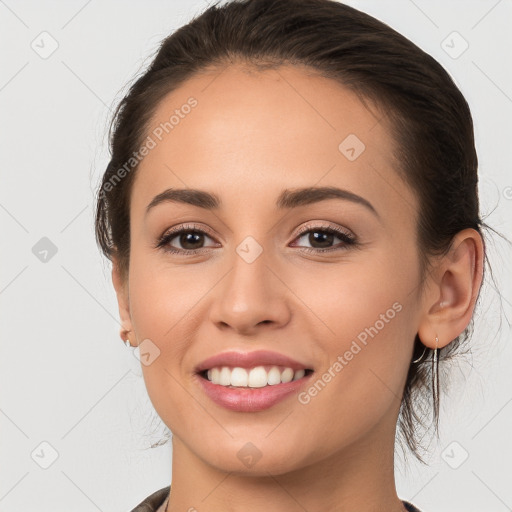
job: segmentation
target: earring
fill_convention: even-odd
[[[131,344],[128,335],[130,331],[125,331],[127,330],[121,332],[121,338],[123,342],[127,348],[131,347]],[[126,336],[126,339],[123,337]]]
[[[438,377],[437,373],[438,365],[438,344],[439,340],[437,334],[435,340],[436,344],[432,361],[432,365],[433,385],[433,390],[434,388],[437,394],[438,391]]]
[[[420,357],[415,360],[412,361],[412,363],[416,363],[420,362],[420,361],[423,357],[425,353],[426,349],[426,346],[424,346],[424,349]]]
[[[436,346],[434,350],[434,354],[433,363],[436,364],[436,369],[437,367],[437,362],[438,342],[438,337],[437,334],[435,339],[436,343]],[[424,355],[427,348],[428,347],[424,346],[424,349],[421,355],[416,359],[411,362],[413,363],[417,363],[421,361]]]

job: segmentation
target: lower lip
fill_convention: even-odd
[[[245,412],[255,412],[264,410],[269,408],[293,394],[297,394],[300,388],[306,384],[312,374],[312,373],[294,381],[258,388],[231,388],[215,384],[197,374],[196,375],[203,389],[212,401],[221,406],[232,411]]]

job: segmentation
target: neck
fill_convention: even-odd
[[[394,474],[394,424],[392,432],[388,432],[388,443],[382,443],[382,431],[370,433],[367,437],[350,446],[323,459],[295,470],[279,474],[268,467],[264,475],[254,476],[221,470],[208,464],[194,453],[178,437],[173,437],[172,490],[167,508],[168,512],[199,510],[203,512],[255,512],[263,510],[267,512],[318,510],[325,512],[351,511],[366,512],[384,511],[389,512],[404,512],[404,507],[396,492]]]

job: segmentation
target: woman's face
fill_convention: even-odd
[[[329,79],[306,74],[304,70],[289,66],[257,73],[233,66],[194,77],[160,103],[147,134],[146,155],[139,166],[131,194],[131,249],[126,300],[129,324],[141,349],[143,373],[149,396],[158,414],[193,457],[224,471],[281,474],[326,459],[365,450],[393,449],[396,420],[421,313],[419,260],[416,236],[417,198],[398,176],[391,138],[385,122],[364,107],[354,94]],[[195,371],[209,357],[232,351],[248,353],[263,350],[293,358],[299,368],[314,370],[293,383],[241,390],[210,383],[206,387],[219,393],[205,392],[204,378]],[[217,207],[159,196],[165,191],[180,189],[215,195]],[[329,195],[293,195],[302,188],[321,189],[329,187],[346,191]],[[189,231],[169,237],[157,247],[161,237],[177,227]],[[291,392],[275,401],[280,388]]]

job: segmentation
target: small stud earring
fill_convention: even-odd
[[[131,331],[124,330],[121,334],[121,338],[126,347],[131,347],[131,344],[128,335]],[[126,340],[125,338],[126,335]]]

